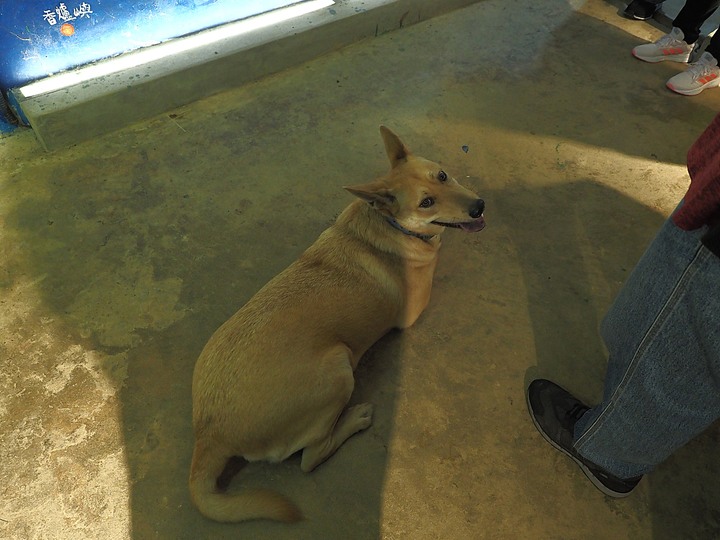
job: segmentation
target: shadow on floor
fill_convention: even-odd
[[[605,368],[607,363],[605,351],[598,330],[604,312],[663,222],[663,217],[616,191],[593,181],[578,181],[552,187],[536,188],[525,184],[510,187],[492,195],[497,211],[515,244],[528,293],[528,303],[534,334],[537,364],[528,369],[525,376],[525,385],[535,378],[548,378],[567,388],[586,403],[597,403],[601,400]],[[649,513],[654,539],[714,537],[720,528],[720,513],[713,503],[720,495],[717,479],[720,473],[714,450],[720,438],[719,425],[715,425],[670,458],[644,480],[641,488],[626,501],[598,496],[598,500],[616,512]],[[575,481],[590,484],[571,460],[561,456]],[[548,466],[561,455],[538,437],[538,444],[547,447]],[[521,221],[509,221],[508,216],[523,216]]]
[[[231,538],[239,529],[205,521],[190,504],[186,482],[192,445],[190,386],[195,359],[211,334],[263,284],[293,260],[332,220],[334,211],[352,198],[335,185],[333,194],[310,191],[288,179],[275,183],[268,168],[255,176],[252,164],[245,160],[243,172],[265,182],[248,193],[243,181],[231,186],[220,174],[203,182],[181,182],[170,171],[184,170],[183,178],[203,178],[202,172],[187,174],[199,162],[156,152],[148,147],[124,158],[122,170],[99,179],[93,190],[85,190],[82,183],[94,177],[93,165],[72,159],[45,172],[42,197],[20,197],[6,221],[17,233],[17,241],[28,248],[14,278],[29,272],[42,278],[43,301],[75,341],[107,358],[102,367],[120,390],[124,449],[130,473],[132,529],[134,538]],[[278,465],[251,464],[237,477],[232,486],[263,485],[287,494],[301,506],[309,520],[292,528],[270,523],[249,523],[242,529],[253,538],[266,533],[278,538],[378,538],[382,485],[393,414],[394,386],[403,354],[400,334],[390,334],[367,357],[360,368],[354,400],[372,401],[376,407],[373,428],[350,439],[330,461],[311,474],[302,474],[296,457]]]
[[[684,127],[689,123],[705,127],[717,109],[718,93],[704,92],[698,100],[675,94],[665,87],[665,81],[683,69],[683,65],[670,62],[650,64],[632,58],[631,49],[644,42],[622,28],[634,28],[648,23],[618,18],[620,28],[600,19],[608,14],[591,15],[598,11],[596,3],[588,2],[583,7],[588,13],[573,11],[567,1],[555,0],[539,6],[530,2],[512,4],[487,1],[473,9],[484,15],[481,20],[470,16],[454,20],[453,33],[468,38],[441,42],[423,58],[423,69],[406,83],[415,88],[421,73],[446,81],[447,95],[427,112],[445,121],[463,123],[470,119],[496,129],[573,141],[593,147],[612,149],[622,154],[669,163],[684,164],[687,149],[699,133],[689,135]],[[410,98],[397,105],[412,107],[417,104]],[[387,61],[401,64],[402,54],[396,59]]]

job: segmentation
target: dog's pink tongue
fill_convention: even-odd
[[[461,229],[466,232],[477,232],[482,230],[485,226],[485,221],[483,216],[473,221],[460,224]]]

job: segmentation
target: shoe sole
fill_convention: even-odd
[[[537,422],[530,403],[528,392],[526,390],[525,394],[527,407],[532,421],[538,431],[541,435],[550,445],[570,458],[577,464],[585,475],[597,489],[606,495],[615,498],[624,498],[630,495],[632,490],[625,493],[621,493],[610,489],[601,482],[590,470],[585,464],[552,440],[543,430]]]

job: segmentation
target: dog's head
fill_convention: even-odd
[[[384,125],[380,129],[391,165],[389,173],[368,184],[346,187],[349,192],[368,202],[391,222],[407,233],[412,233],[416,236],[432,236],[440,233],[446,227],[458,228],[468,232],[476,232],[482,230],[485,225],[483,214],[485,203],[472,191],[462,186],[440,165],[412,154],[398,136]]]

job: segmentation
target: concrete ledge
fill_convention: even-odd
[[[83,77],[82,68],[50,77],[42,82],[53,83],[63,76],[66,81],[60,89],[41,91],[31,85],[11,90],[11,102],[27,119],[42,145],[48,150],[59,149],[113,131],[131,123],[151,117],[221,91],[235,87],[294,66],[363,39],[401,28],[474,3],[479,0],[336,0],[335,4],[300,17],[259,29],[242,31],[246,21],[240,21],[130,53],[92,65],[106,67],[107,62],[121,62],[123,67],[112,67],[112,73],[88,79]]]

